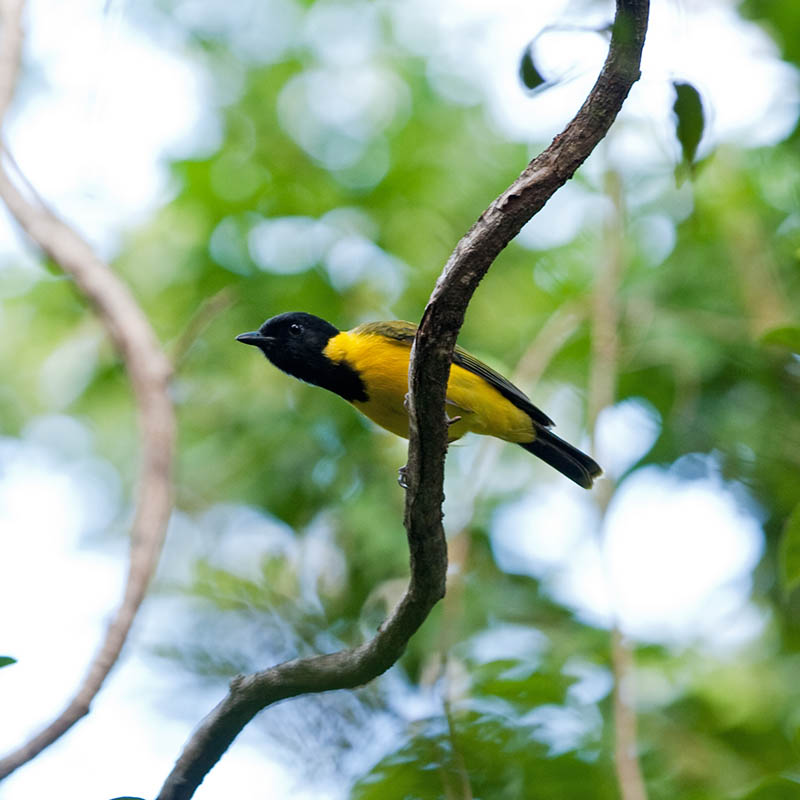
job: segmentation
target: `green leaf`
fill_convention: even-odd
[[[760,783],[757,787],[741,798],[741,800],[794,800],[800,795],[800,783],[791,777],[778,776],[769,778]]]
[[[9,656],[0,656],[0,668],[8,666],[17,663],[17,659]]]
[[[800,327],[796,326],[779,326],[768,331],[760,337],[763,344],[774,345],[785,347],[795,352],[800,353]]]
[[[482,666],[473,673],[473,692],[485,696],[494,696],[506,701],[519,708],[527,710],[544,704],[560,704],[564,702],[566,691],[575,679],[559,674],[550,674],[537,670],[535,666],[514,660],[499,660]]]
[[[694,86],[688,83],[680,82],[672,82],[677,96],[672,108],[676,118],[676,135],[681,147],[683,164],[691,167],[695,162],[696,153],[704,130],[704,114],[700,94]]]
[[[779,560],[780,580],[783,591],[787,595],[793,591],[800,583],[800,504],[797,504],[788,518],[783,531],[779,549]]]
[[[546,79],[539,71],[534,62],[530,44],[525,50],[520,61],[519,74],[520,80],[527,89],[532,90],[536,89],[546,83]]]

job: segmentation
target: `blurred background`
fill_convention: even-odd
[[[516,381],[557,423],[562,436],[591,449],[609,476],[593,493],[583,492],[518,448],[473,437],[450,448],[445,509],[451,563],[449,590],[396,667],[365,689],[294,699],[260,714],[201,786],[196,797],[373,799],[615,797],[610,629],[617,625],[635,653],[639,749],[649,798],[800,798],[800,630],[795,586],[800,558],[800,513],[786,526],[800,493],[800,204],[800,12],[795,0],[655,0],[640,79],[608,137],[579,172],[501,255],[470,306],[459,343]],[[47,796],[153,796],[194,725],[221,696],[233,674],[364,641],[404,590],[408,559],[397,474],[407,444],[372,426],[336,397],[283,376],[233,337],[284,310],[309,310],[344,328],[373,319],[418,319],[448,254],[473,221],[578,109],[604,59],[613,4],[588,0],[376,0],[139,0],[30,1],[24,69],[8,125],[9,149],[38,190],[128,281],[177,366],[173,392],[181,422],[176,506],[157,580],[120,662],[87,720],[3,784],[3,800]],[[4,215],[0,222],[0,650],[18,661],[0,671],[0,746],[7,751],[51,717],[74,690],[122,589],[138,440],[128,381],[100,326],[70,281],[31,249]],[[675,113],[676,84],[688,84],[691,113]]]

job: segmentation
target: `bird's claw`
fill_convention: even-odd
[[[461,414],[451,418],[445,414],[445,420],[448,427],[462,420]]]
[[[404,465],[398,469],[398,476],[397,480],[400,487],[404,489],[408,489],[407,477],[407,469],[408,465]]]

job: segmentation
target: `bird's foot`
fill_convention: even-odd
[[[407,477],[407,471],[408,465],[406,464],[398,469],[398,476],[397,480],[400,487],[404,489],[408,489]]]
[[[403,405],[406,412],[410,412],[410,394],[408,391],[404,396]]]
[[[445,420],[448,427],[462,420],[461,414],[451,418],[445,412]]]

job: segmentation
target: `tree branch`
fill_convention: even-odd
[[[20,226],[40,248],[68,274],[95,309],[121,356],[130,379],[137,408],[141,453],[135,516],[132,524],[130,561],[123,597],[83,680],[63,711],[44,728],[21,746],[0,760],[0,779],[6,777],[54,742],[89,711],[90,705],[118,658],[158,562],[172,505],[172,465],[175,435],[174,411],[167,391],[171,368],[146,317],[124,283],[97,256],[81,237],[47,208],[24,195],[10,177],[4,160],[0,164],[0,196]],[[18,70],[22,38],[21,16],[24,0],[1,0],[2,32],[0,36],[0,122],[11,100]]]
[[[410,368],[410,433],[405,520],[410,552],[410,585],[401,601],[372,640],[355,649],[288,662],[255,674],[235,678],[225,699],[199,724],[160,791],[159,800],[184,800],[190,796],[244,726],[262,709],[280,700],[300,694],[352,687],[367,683],[390,667],[402,654],[410,638],[445,592],[446,546],[442,522],[443,478],[447,436],[445,420],[445,390],[455,341],[473,292],[499,253],[559,187],[567,181],[605,135],[638,75],[649,10],[648,0],[618,0],[609,54],[595,85],[577,115],[545,151],[533,160],[509,189],[494,201],[459,243],[447,263],[424,312],[413,350]]]

